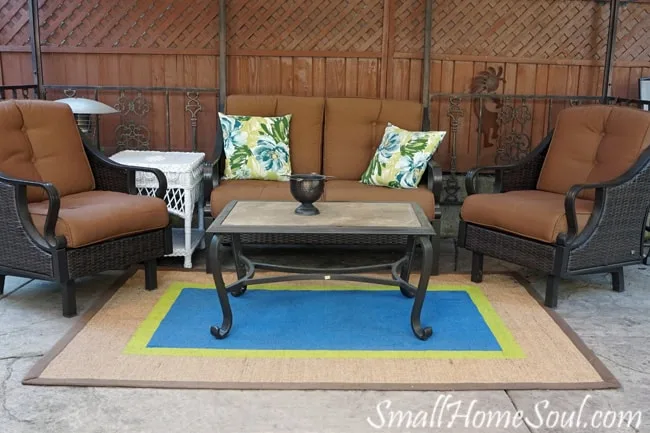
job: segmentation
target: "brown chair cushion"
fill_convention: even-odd
[[[321,160],[324,102],[324,98],[317,97],[276,96],[266,95],[229,95],[226,101],[226,114],[241,115],[262,116],[267,117],[291,114],[289,143],[292,173],[321,173]]]
[[[326,202],[335,201],[388,202],[414,202],[420,205],[429,220],[433,220],[435,215],[435,201],[433,193],[423,186],[411,189],[394,189],[385,187],[362,184],[357,181],[349,180],[331,180],[326,182],[324,197]]]
[[[414,101],[370,99],[366,98],[327,98],[325,104],[325,131],[323,151],[323,166],[324,174],[331,175],[343,180],[359,180],[368,165],[381,141],[388,122],[404,129],[414,131],[421,130],[423,109],[422,104]]]
[[[537,189],[550,192],[565,194],[573,184],[598,183],[612,180],[627,171],[637,160],[640,154],[650,143],[650,113],[633,108],[607,105],[593,105],[569,108],[559,113],[553,138],[539,178]],[[579,197],[594,200],[595,190],[584,190]]]
[[[14,100],[10,100],[0,102],[0,136],[2,136],[2,143],[0,146],[0,171],[7,176],[27,180],[42,182],[42,179],[34,164],[34,158],[32,148],[27,136],[23,130],[23,120],[21,112]],[[28,202],[43,200],[45,198],[42,188],[27,188]]]
[[[469,196],[465,199],[461,209],[461,216],[464,221],[500,230],[547,243],[555,243],[558,235],[567,231],[568,227],[564,205],[566,195],[536,190],[514,191],[498,194],[477,194]],[[585,227],[592,213],[594,202],[590,200],[578,199],[576,203],[576,208],[579,232]]]
[[[257,200],[280,201],[295,201],[290,192],[289,182],[279,181],[253,180],[223,180],[219,186],[213,189],[210,199],[211,211],[212,216],[216,217],[231,200]]]
[[[68,247],[77,248],[129,235],[164,228],[169,224],[169,217],[166,204],[163,200],[152,197],[140,196],[108,191],[91,191],[67,195],[61,198],[61,203],[58,220],[55,229],[55,233],[66,238]],[[36,229],[43,235],[48,206],[48,201],[29,203],[29,210]]]
[[[88,161],[74,117],[69,106],[59,102],[36,100],[20,100],[16,102],[23,118],[23,130],[31,145],[32,151],[33,163],[43,182],[52,182],[61,196],[92,190],[95,186],[94,177]],[[47,199],[44,194],[42,199]]]

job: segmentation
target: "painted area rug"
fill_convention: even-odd
[[[404,298],[396,288],[338,281],[277,283],[266,286],[251,286],[243,296],[230,298],[235,322],[227,339],[217,341],[209,332],[210,325],[221,324],[221,313],[211,276],[201,272],[159,271],[159,290],[145,292],[142,270],[126,276],[79,320],[78,324],[30,372],[22,383],[36,385],[105,386],[234,389],[354,389],[409,390],[556,389],[591,389],[620,387],[619,383],[559,317],[542,306],[517,275],[498,274],[486,275],[482,284],[472,284],[467,275],[444,275],[431,278],[421,322],[434,329],[430,340],[420,341],[411,332],[409,317],[413,300]]]

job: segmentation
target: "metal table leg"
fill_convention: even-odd
[[[210,244],[209,253],[210,266],[223,315],[223,324],[211,326],[210,331],[215,338],[222,339],[228,335],[232,326],[233,316],[228,295],[240,296],[245,293],[248,285],[305,280],[341,280],[397,286],[405,297],[415,298],[410,317],[412,331],[418,339],[427,340],[432,334],[432,327],[422,327],[420,317],[433,267],[433,260],[437,258],[429,236],[408,236],[406,256],[393,263],[345,268],[304,268],[253,262],[243,255],[240,234],[232,234],[232,247],[234,262],[238,280],[226,287],[222,273],[221,246],[224,238],[220,235],[214,235]],[[421,245],[423,253],[421,274],[417,288],[410,283],[409,279],[413,264],[416,242]],[[252,279],[256,268],[296,274]],[[372,272],[381,269],[392,269],[392,279],[352,275],[356,273]]]
[[[215,285],[222,311],[223,315],[223,320],[220,326],[216,325],[210,326],[210,331],[213,336],[218,339],[224,339],[228,334],[232,326],[232,312],[228,297],[228,293],[223,278],[222,273],[220,252],[220,248],[222,241],[222,237],[218,235],[214,235],[211,241],[209,255],[212,262],[212,272]]]
[[[241,238],[239,234],[232,234],[232,247],[233,259],[238,279],[243,279],[246,275],[246,270],[242,261],[243,252],[242,251]],[[231,291],[232,295],[236,297],[240,296],[245,293],[247,289],[247,285],[243,284],[239,287],[235,288]]]
[[[421,312],[425,298],[430,276],[432,271],[432,267],[434,256],[433,246],[429,237],[421,236],[417,239],[420,244],[423,252],[421,273],[411,314],[411,324],[413,332],[419,339],[424,340],[428,339],[432,334],[432,327],[427,327],[423,328],[421,324]]]
[[[402,266],[400,277],[403,280],[408,283],[411,274],[415,252],[415,236],[408,236],[407,241],[406,250],[406,254],[407,260]],[[403,295],[408,298],[413,298],[417,292],[410,285],[404,284],[400,284],[400,290]]]

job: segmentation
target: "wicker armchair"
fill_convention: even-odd
[[[476,168],[467,174],[466,181],[468,196],[461,209],[459,244],[473,253],[471,278],[473,282],[481,282],[484,254],[500,259],[545,272],[547,276],[545,306],[557,307],[560,278],[591,273],[611,273],[614,291],[624,291],[623,267],[642,263],[644,230],[650,203],[650,113],[637,109],[607,105],[569,107],[560,113],[555,128],[532,153],[519,162],[512,165]],[[482,171],[495,171],[495,193],[476,194],[475,179]]]
[[[145,263],[145,285],[148,291],[157,287],[156,259],[171,251],[171,230],[166,206],[163,199],[166,189],[166,177],[159,170],[121,165],[114,162],[82,143],[72,112],[67,105],[49,101],[9,100],[0,103],[0,222],[0,295],[4,287],[5,276],[12,275],[55,281],[62,286],[63,316],[70,317],[76,315],[76,299],[73,280],[107,270],[121,269],[140,262]],[[136,196],[135,170],[152,172],[158,178],[159,186],[155,197]]]

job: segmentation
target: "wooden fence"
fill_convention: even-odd
[[[309,2],[298,0],[226,0],[227,94],[240,93],[377,97],[422,100],[425,0],[328,0]],[[609,11],[606,2],[594,0],[434,0],[433,11],[429,89],[431,96],[431,128],[450,129],[449,94],[566,95],[565,105],[575,96],[597,96],[601,88]],[[216,0],[196,0],[190,4],[179,0],[98,0],[91,2],[65,2],[61,0],[40,0],[39,10],[44,79],[47,85],[164,87],[169,88],[218,88],[219,79],[219,6]],[[623,97],[638,97],[638,78],[650,75],[650,46],[646,42],[650,21],[650,3],[630,2],[621,7],[612,94]],[[27,7],[24,0],[0,0],[0,83],[21,84],[32,82]],[[190,111],[184,109],[189,95],[171,95],[171,140],[165,140],[165,97],[163,93],[144,92],[149,105],[148,117],[140,122],[149,130],[151,148],[193,149]],[[494,111],[490,99],[462,98],[461,108],[466,113],[460,128],[455,158],[448,139],[436,156],[445,167],[464,171],[480,162],[495,160],[497,146],[477,146],[475,138],[479,133],[476,101],[488,112]],[[201,95],[196,149],[211,152],[217,107],[214,96]],[[538,101],[530,106],[535,115],[525,127],[532,145],[548,126],[560,105]],[[118,147],[113,131],[119,121],[106,119],[100,138],[108,150]],[[120,92],[99,92],[99,98],[114,106]],[[62,91],[51,89],[47,98],[62,97]],[[137,98],[137,92],[125,96]]]

